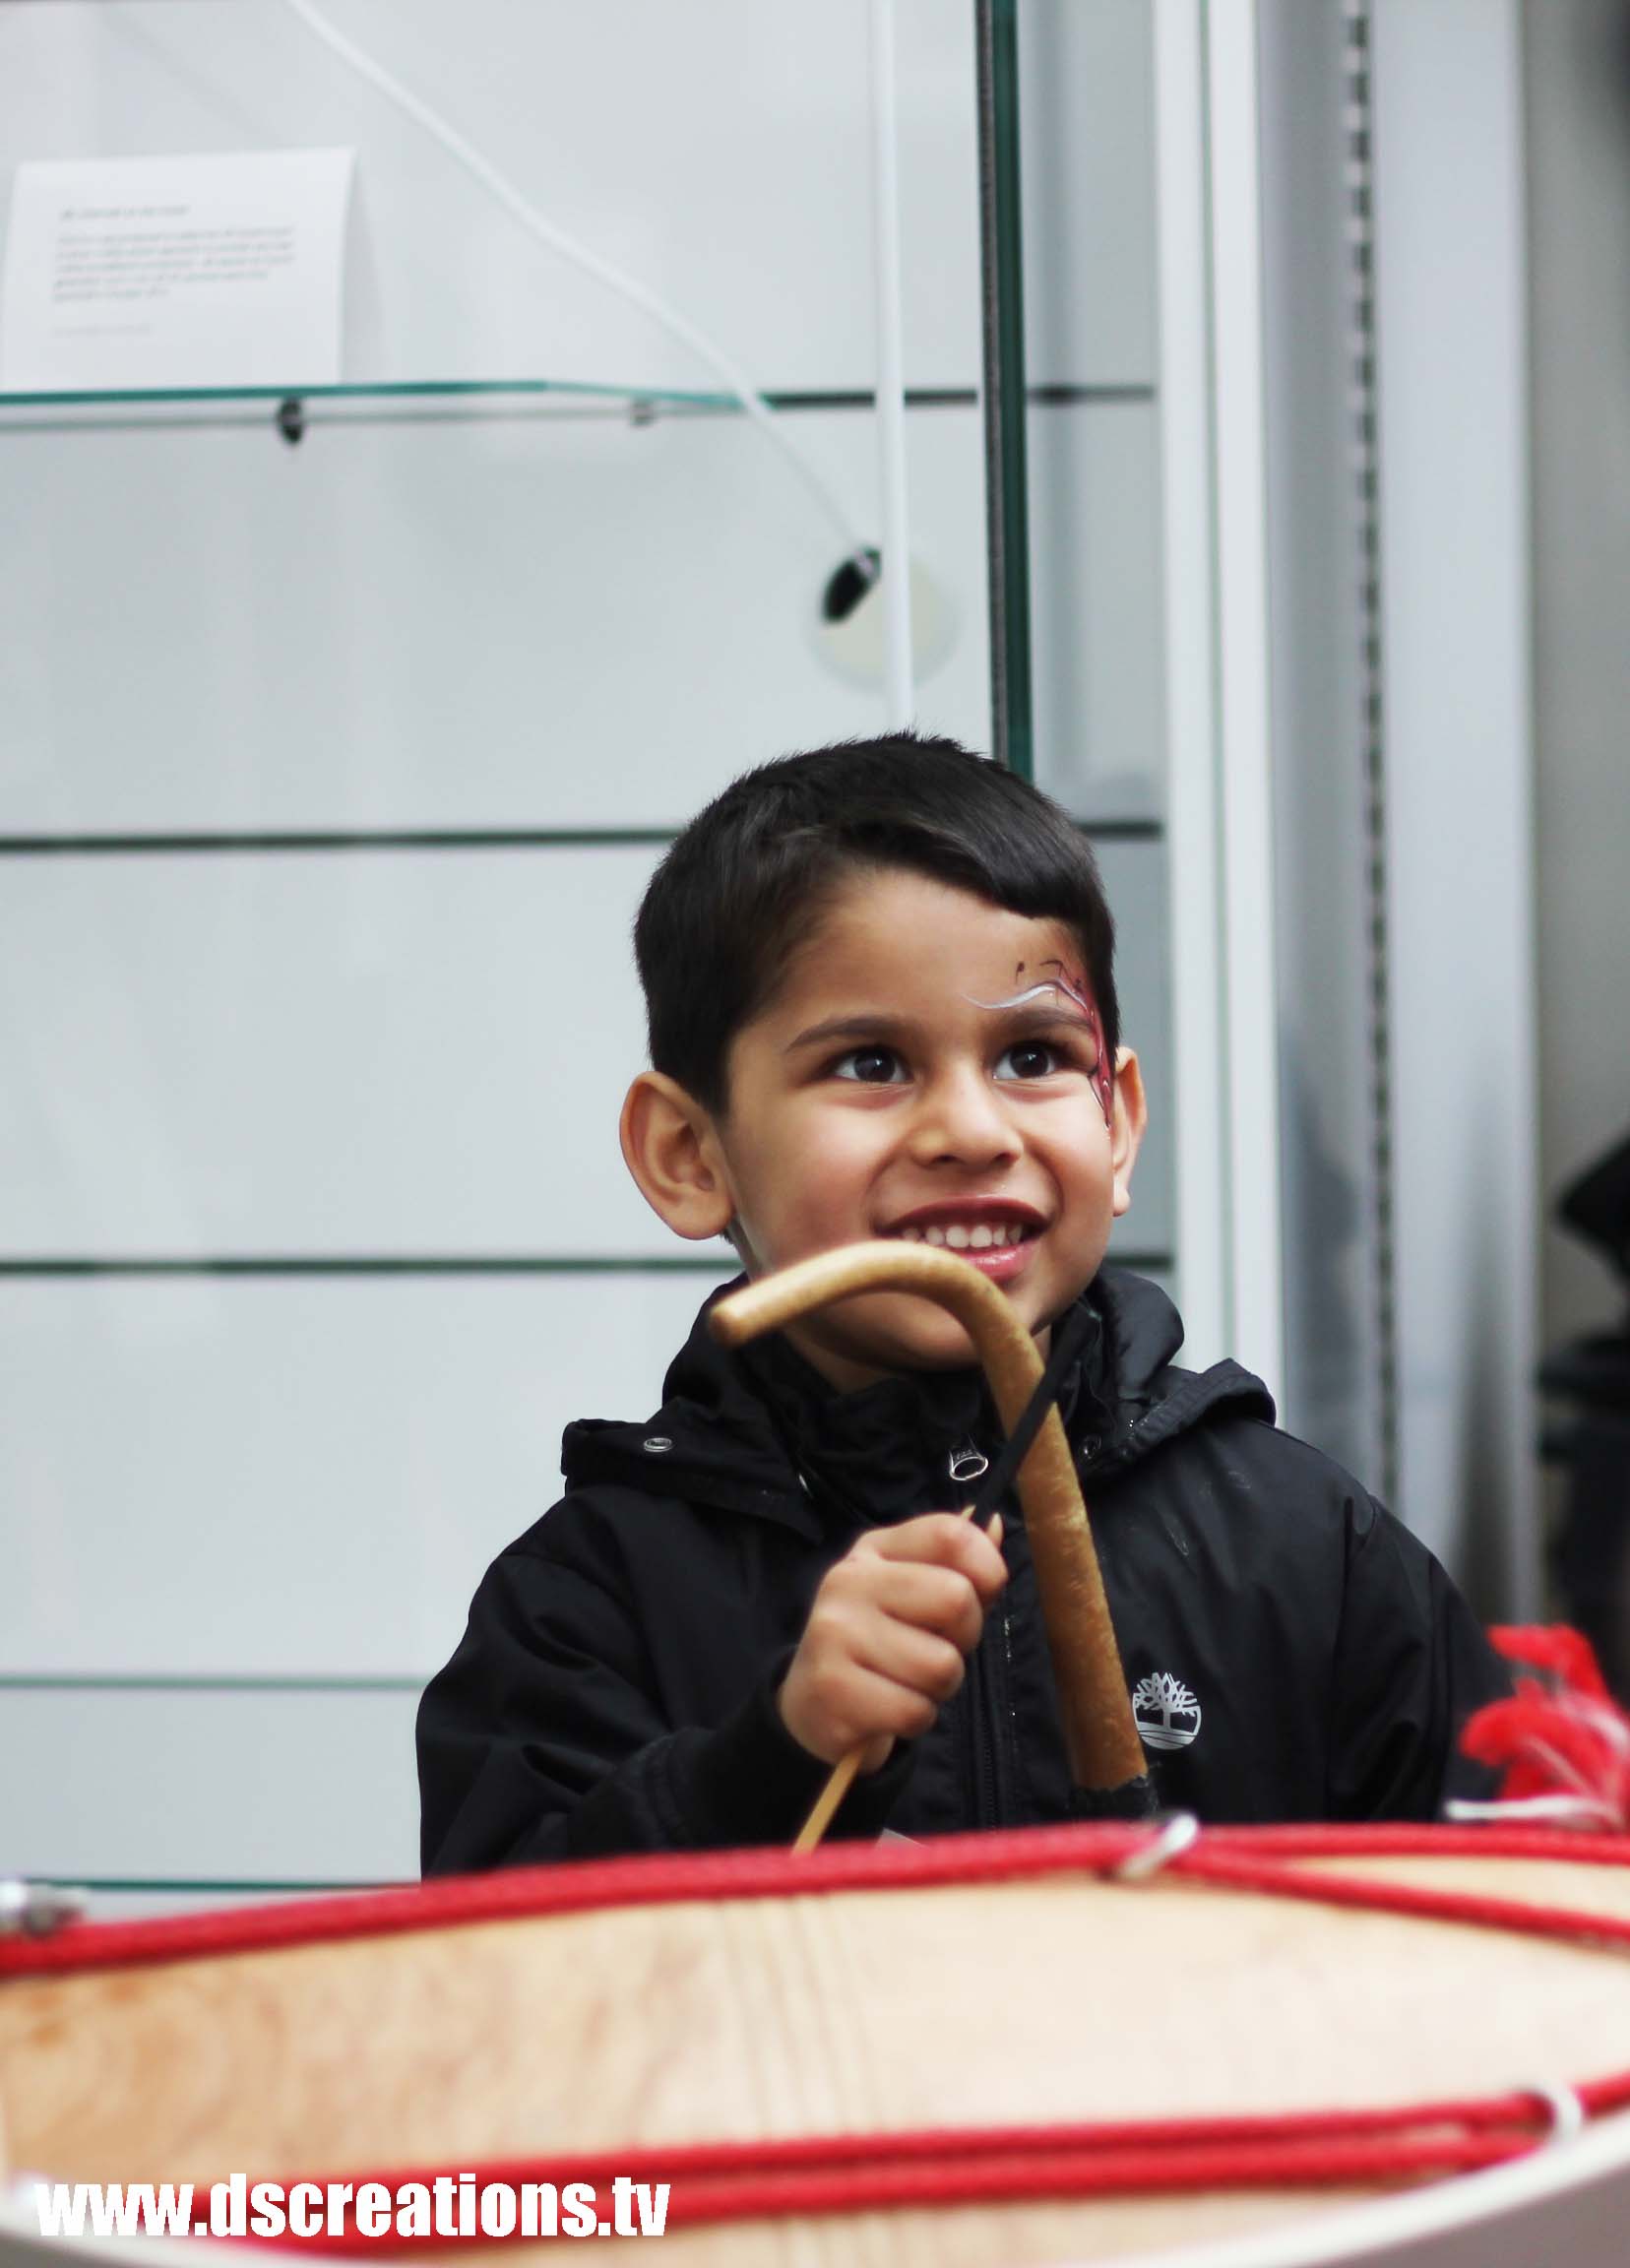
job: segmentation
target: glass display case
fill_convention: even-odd
[[[615,1109],[644,1045],[628,929],[651,866],[685,816],[754,761],[888,724],[875,596],[838,624],[825,603],[835,569],[881,535],[868,6],[618,0],[330,0],[323,13],[555,227],[729,348],[785,447],[668,324],[540,241],[424,126],[277,0],[16,0],[0,13],[0,124],[16,160],[315,147],[354,149],[340,387],[0,395],[5,639],[0,660],[0,1859],[140,1895],[387,1878],[414,1870],[413,1700],[455,1642],[481,1567],[550,1502],[566,1419],[644,1411],[725,1251],[680,1248],[643,1207],[616,1154]],[[1219,1126],[1228,1113],[1222,947],[1179,983],[1173,943],[1225,926],[1207,877],[1221,857],[1207,356],[1200,12],[1121,0],[968,6],[902,0],[897,11],[901,330],[916,721],[1031,769],[1095,842],[1121,928],[1122,1024],[1142,1055],[1155,1119],[1114,1256],[1182,1293],[1202,1353],[1228,1327]]]

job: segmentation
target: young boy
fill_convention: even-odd
[[[1136,1055],[1119,1045],[1110,919],[1090,850],[1070,821],[1038,791],[950,742],[905,735],[791,756],[739,779],[679,836],[651,883],[635,928],[654,1066],[633,1081],[621,1117],[623,1156],[651,1206],[683,1238],[729,1237],[750,1277],[865,1237],[919,1239],[957,1249],[1000,1287],[1043,1354],[1070,1333],[1059,1405],[1085,1491],[1129,1687],[1160,1801],[1216,1821],[1432,1817],[1452,1775],[1460,1723],[1506,1681],[1463,1601],[1429,1553],[1323,1455],[1279,1431],[1263,1385],[1231,1361],[1198,1375],[1173,1367],[1182,1326],[1158,1288],[1101,1266],[1113,1219],[1126,1211],[1146,1108]],[[1016,1503],[985,1531],[954,1517],[1002,1437],[965,1332],[937,1304],[884,1292],[847,1301],[732,1354],[698,1321],[650,1421],[569,1426],[563,1500],[495,1561],[474,1597],[465,1641],[425,1693],[418,1719],[423,1866],[432,1873],[585,1855],[790,1841],[835,1760],[861,1743],[865,1762],[833,1831],[857,1837],[1063,1820],[1075,1814],[1032,1563]]]

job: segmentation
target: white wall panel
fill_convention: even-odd
[[[188,1689],[0,1689],[0,1871],[56,1880],[280,1883],[401,1880],[417,1875],[417,1797],[413,1738],[416,1694]]]
[[[614,1131],[624,1089],[646,1055],[629,928],[656,852],[616,850],[199,857],[181,854],[24,859],[10,863],[0,901],[0,1049],[15,1073],[0,1092],[0,1255],[99,1258],[314,1255],[661,1256],[684,1251],[642,1201],[623,1166]],[[1108,844],[1102,863],[1122,924],[1123,1023],[1151,1054],[1151,1086],[1167,1088],[1161,852],[1154,846]],[[1154,1203],[1140,1227],[1139,1245],[1163,1242],[1169,1213]],[[1169,1180],[1164,1166],[1147,1174],[1152,1199]]]
[[[669,1254],[681,1249],[640,1199],[622,1165],[614,1131],[623,1089],[645,1055],[629,930],[655,852],[618,850],[317,856],[48,858],[13,862],[0,898],[0,1047],[14,1072],[0,1101],[0,1251],[109,1256],[296,1253]]]
[[[865,0],[805,0],[797,7],[737,0],[674,7],[665,0],[324,0],[335,23],[469,137],[556,226],[661,293],[771,388],[867,388],[874,380]],[[14,0],[0,11],[0,79],[16,157],[46,159],[349,144],[359,153],[346,311],[345,375],[353,379],[540,375],[712,388],[710,370],[652,321],[523,231],[441,149],[271,0]],[[1117,382],[1148,377],[1151,363],[1146,186],[1149,122],[1146,11],[1136,0],[1051,0],[1028,44],[1038,118],[1030,207],[1058,213],[1037,248],[1077,290],[1062,326],[1037,309],[1032,328],[1048,377]],[[978,373],[978,288],[972,12],[938,0],[902,0],[898,21],[906,368],[912,384],[974,384]]]
[[[1530,1620],[1539,1609],[1542,1570],[1534,1456],[1538,1216],[1530,561],[1524,184],[1520,15],[1514,0],[1382,0],[1375,13],[1381,571],[1386,687],[1393,1164],[1398,1258],[1400,1510],[1491,1619]]]
[[[11,832],[675,827],[739,770],[794,747],[883,728],[883,686],[839,676],[820,651],[820,594],[843,552],[773,447],[740,417],[661,419],[647,429],[603,416],[315,427],[292,449],[270,428],[1,431],[9,538],[1,548],[0,830]],[[919,685],[919,718],[984,748],[989,736],[981,439],[976,411],[913,411],[907,422],[914,551],[941,594],[944,649]],[[797,434],[875,536],[875,420],[855,412],[797,415]],[[1120,627],[1108,593],[1096,615]]]
[[[882,728],[882,688],[839,676],[820,649],[818,598],[836,557],[769,445],[739,419],[557,422],[544,419],[315,428],[292,451],[268,429],[23,432],[1,435],[15,541],[0,551],[0,601],[14,632],[0,648],[0,831],[31,832],[675,826],[737,771],[790,747]],[[1030,416],[1033,587],[1038,778],[1081,816],[1153,816],[1164,800],[1156,411],[1148,404],[1039,407]],[[917,686],[920,722],[988,746],[982,464],[976,412],[942,409],[907,418],[913,550],[938,592],[942,632]],[[864,500],[875,448],[872,418],[855,414],[799,415],[796,429],[834,477]]]
[[[1165,801],[1162,608],[1160,534],[1159,413],[1152,403],[1034,406],[1027,430],[1036,783],[1083,819],[1160,818]]]
[[[1122,1042],[1137,1051],[1149,1107],[1148,1131],[1134,1171],[1132,1208],[1115,1227],[1111,1252],[1158,1254],[1171,1251],[1175,1233],[1174,1169],[1175,1080],[1171,1037],[1167,857],[1163,845],[1109,843],[1098,846],[1097,854],[1105,892],[1117,925],[1116,973]]]
[[[0,1586],[0,1673],[423,1677],[447,1658],[462,1635],[468,1602],[489,1560],[559,1496],[561,1430],[579,1417],[642,1418],[660,1404],[662,1375],[711,1286],[704,1276],[488,1278],[0,1281],[0,1504],[5,1507],[5,1574]]]

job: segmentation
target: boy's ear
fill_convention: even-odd
[[[1136,1052],[1123,1047],[1117,1051],[1111,1125],[1114,1217],[1119,1218],[1129,1210],[1131,1175],[1147,1123],[1147,1103]]]
[[[733,1215],[734,1204],[711,1114],[671,1077],[653,1070],[637,1075],[625,1097],[618,1126],[624,1161],[646,1200],[670,1228],[682,1237],[698,1240],[722,1234]]]

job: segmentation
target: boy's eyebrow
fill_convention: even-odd
[[[1097,1034],[1096,1016],[1076,1006],[1072,997],[1049,984],[1035,987],[1010,1001],[986,1002],[962,994],[969,1004],[1004,1017],[1010,1030],[1030,1031],[1069,1024]],[[805,1029],[786,1043],[784,1052],[838,1040],[917,1039],[922,1028],[913,1020],[879,1011],[836,1016]]]
[[[801,1047],[840,1039],[865,1040],[879,1037],[915,1038],[920,1029],[912,1020],[892,1015],[884,1010],[838,1016],[823,1021],[804,1030],[787,1042],[784,1052],[791,1052]]]

